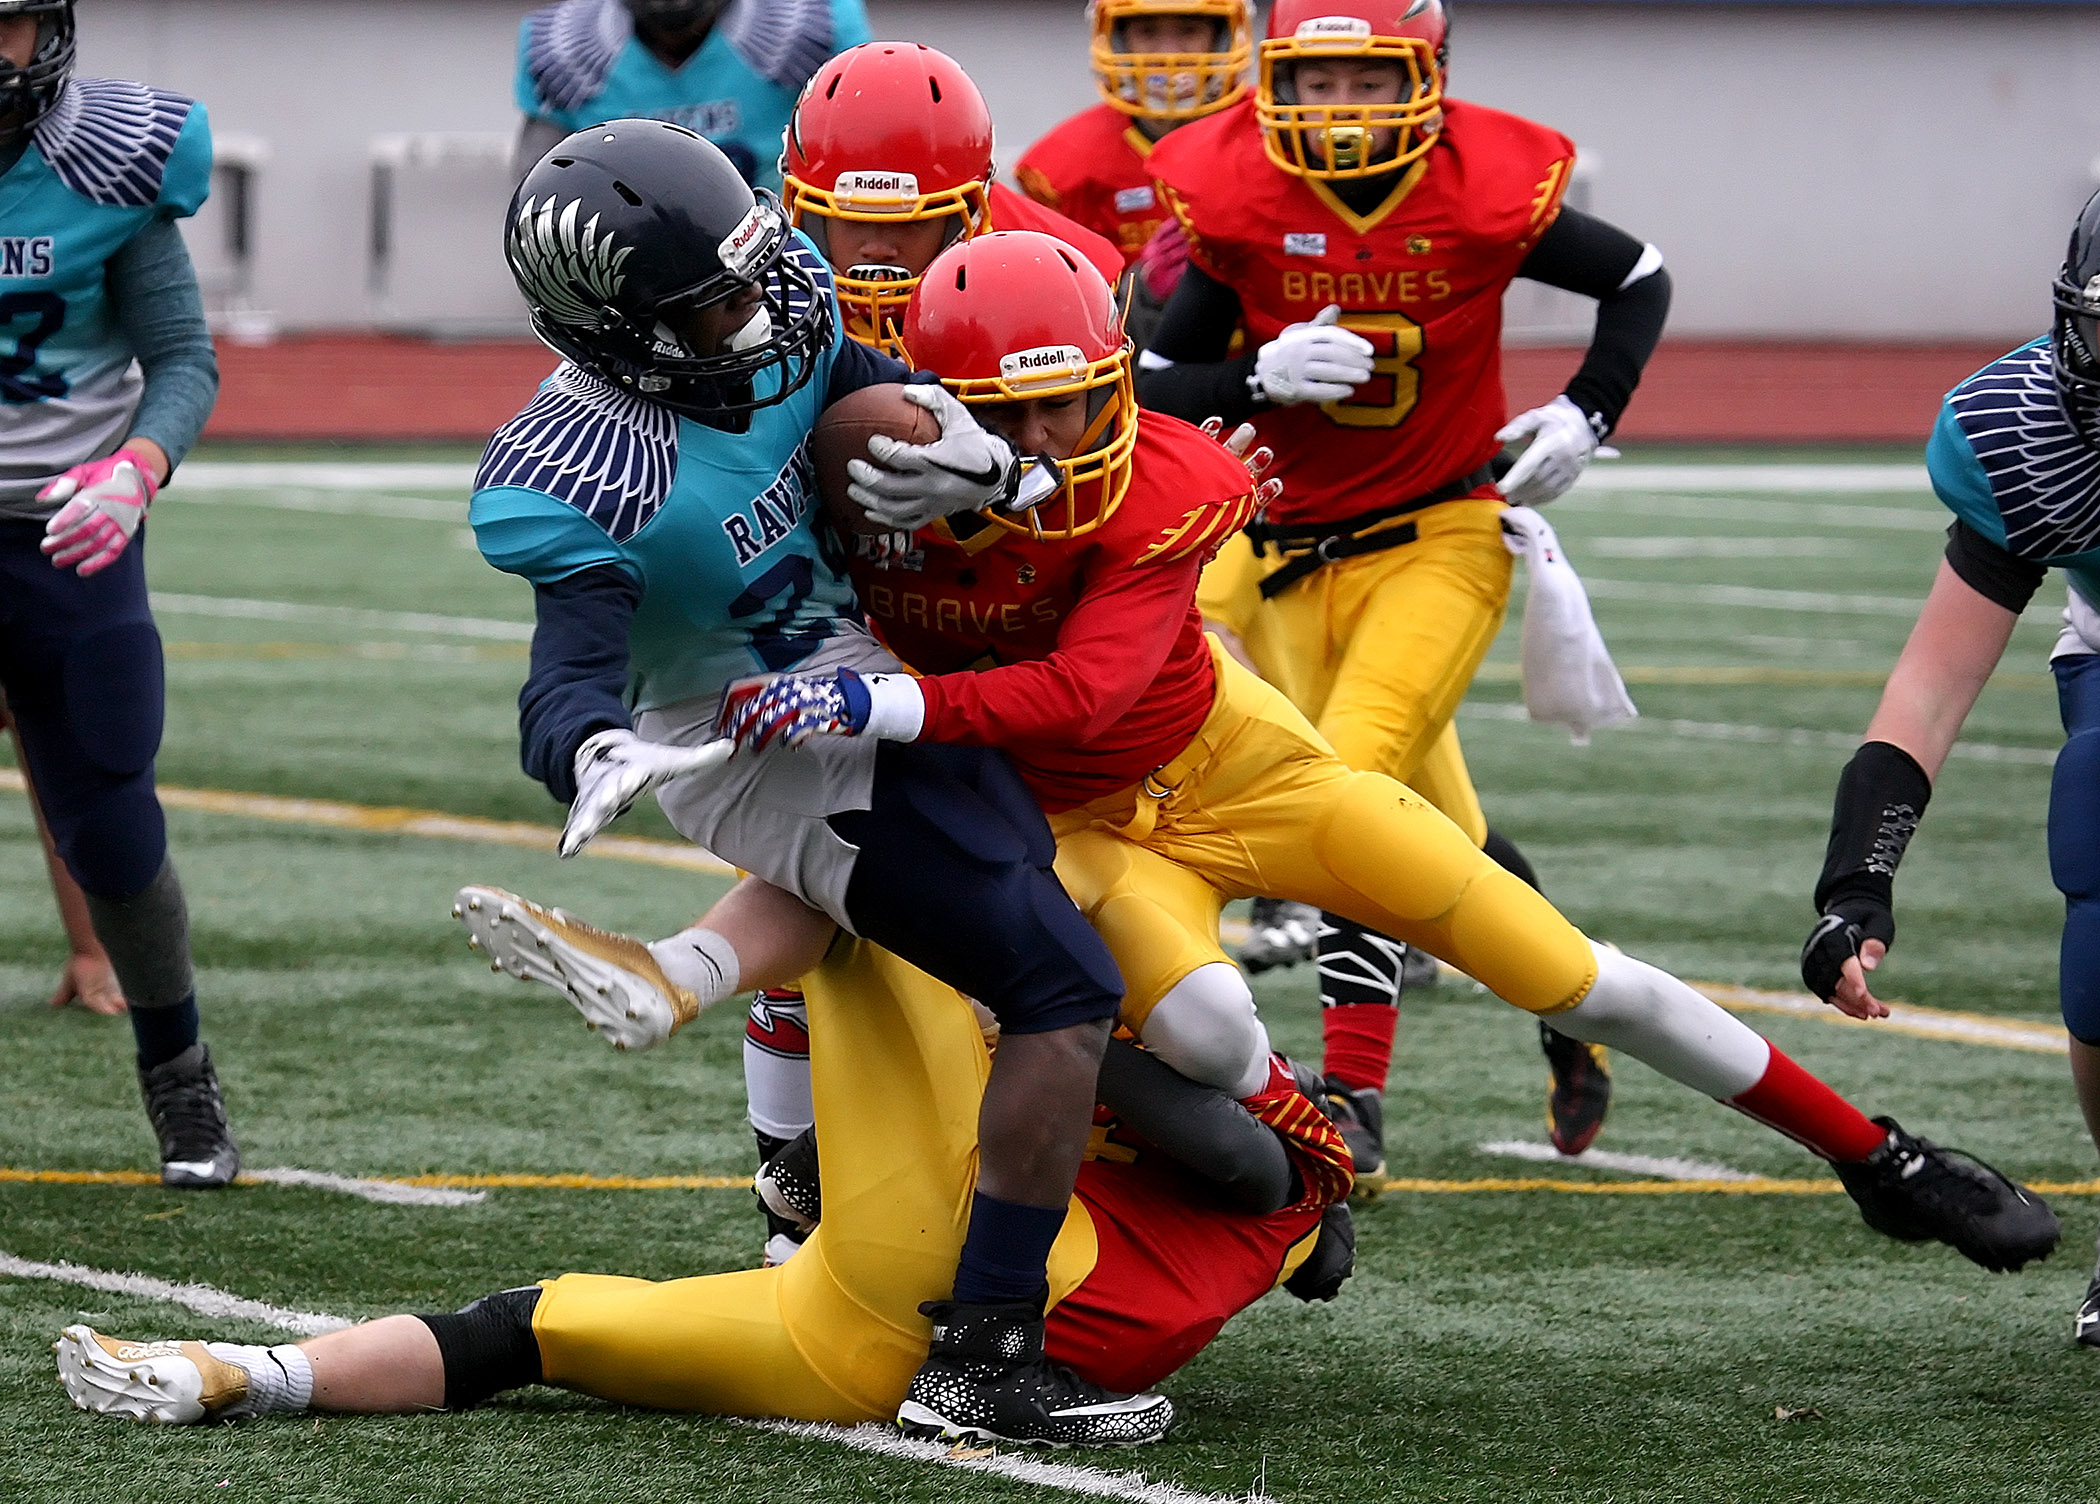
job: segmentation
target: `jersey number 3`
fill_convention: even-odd
[[[0,354],[0,402],[27,404],[66,396],[70,387],[61,375],[36,372],[36,358],[43,343],[63,327],[67,308],[62,296],[48,292],[20,292],[0,295],[0,340],[12,337],[16,346],[13,354]],[[16,333],[13,326],[24,320],[33,321],[26,332]]]
[[[1369,341],[1373,348],[1373,375],[1348,398],[1322,404],[1320,409],[1339,425],[1363,428],[1392,428],[1404,421],[1419,400],[1421,374],[1414,362],[1425,346],[1422,326],[1400,312],[1352,312],[1344,316],[1341,325]]]

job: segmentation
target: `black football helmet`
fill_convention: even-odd
[[[558,143],[523,179],[509,208],[506,256],[540,338],[561,355],[630,393],[716,427],[741,428],[749,412],[781,402],[807,384],[835,332],[830,300],[817,278],[814,255],[796,243],[777,198],[750,188],[720,149],[687,128],[653,119],[621,119],[579,132]],[[718,351],[691,350],[677,331],[683,314],[719,302],[753,286],[761,292],[756,313]]]
[[[56,107],[74,65],[76,48],[74,0],[0,0],[0,19],[31,17],[38,23],[36,48],[27,66],[19,68],[0,58],[0,140],[12,139],[32,129]]]
[[[2061,401],[2074,427],[2089,444],[2100,448],[2100,191],[2086,202],[2072,232],[2065,263],[2053,286],[2055,320],[2052,341],[2052,366]]]

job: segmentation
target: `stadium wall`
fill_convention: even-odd
[[[1452,70],[1455,93],[1558,124],[1595,159],[1591,206],[1664,247],[1680,289],[1673,335],[1761,339],[2008,340],[2035,332],[2046,315],[2046,283],[2100,158],[2100,18],[2086,5],[1547,4],[1457,0]],[[204,98],[222,135],[254,160],[246,263],[227,266],[228,202],[196,228],[197,251],[221,297],[284,329],[433,326],[446,308],[513,325],[485,209],[504,189],[490,144],[516,128],[510,76],[520,0],[97,0],[83,14],[83,71],[145,78]],[[1050,123],[1090,101],[1078,0],[871,0],[879,34],[930,40],[957,54],[994,103],[1006,162]],[[468,148],[418,177],[411,159],[395,189],[391,280],[374,274],[374,137],[441,132]]]

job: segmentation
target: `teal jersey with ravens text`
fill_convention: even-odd
[[[571,131],[619,118],[649,117],[684,125],[720,146],[755,184],[778,190],[783,131],[801,88],[829,56],[871,39],[863,0],[734,0],[693,55],[677,67],[668,66],[635,36],[632,15],[619,0],[563,0],[528,17],[521,26],[516,87],[517,104],[528,115],[552,121]]]
[[[2062,406],[2051,368],[2050,341],[2046,336],[2008,353],[1965,379],[1946,397],[1928,445],[1926,462],[1934,489],[1945,505],[1979,534],[2023,560],[2063,569],[2086,603],[2100,609],[2100,454],[2077,431]]]
[[[208,196],[212,163],[210,127],[202,104],[134,82],[75,78],[0,181],[0,515],[35,512],[34,492],[49,477],[111,450],[121,441],[140,400],[143,382],[106,289],[110,259],[152,221],[192,216]]]
[[[736,678],[793,668],[859,612],[842,566],[826,555],[813,525],[815,489],[808,444],[839,349],[835,336],[809,382],[784,402],[754,411],[748,433],[725,433],[624,393],[572,364],[560,367],[526,408],[493,436],[478,473],[470,517],[481,551],[496,568],[545,584],[601,564],[624,569],[643,589],[629,633],[628,707],[637,712],[717,693]],[[798,234],[788,248],[835,302],[820,255]]]

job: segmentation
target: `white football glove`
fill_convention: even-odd
[[[600,731],[585,741],[575,755],[577,792],[557,848],[561,858],[572,857],[641,796],[679,778],[711,769],[729,760],[735,743],[718,739],[693,748],[645,742],[626,729]]]
[[[1373,375],[1374,348],[1364,337],[1338,326],[1340,308],[1330,303],[1309,322],[1289,325],[1275,338],[1260,348],[1250,385],[1257,395],[1278,406],[1344,400]]]
[[[903,398],[931,412],[941,425],[941,438],[929,444],[910,445],[881,434],[870,437],[867,448],[875,464],[858,458],[848,461],[848,494],[880,527],[912,532],[939,518],[1012,500],[1020,479],[1020,461],[1011,443],[983,428],[966,406],[942,385],[917,384],[904,387]]]
[[[1583,410],[1564,394],[1545,405],[1520,414],[1495,434],[1498,442],[1507,444],[1529,439],[1529,445],[1497,486],[1502,496],[1514,505],[1535,507],[1546,504],[1570,490],[1597,451],[1600,441]]]

